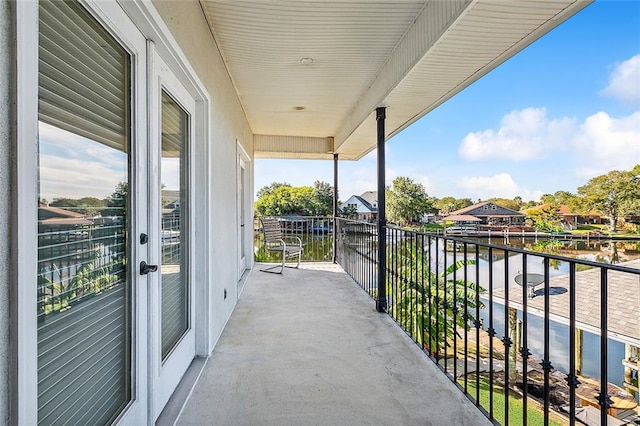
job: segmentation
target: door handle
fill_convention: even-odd
[[[152,265],[148,264],[144,261],[140,261],[140,273],[141,275],[145,275],[151,272],[156,272],[158,269],[158,265]]]

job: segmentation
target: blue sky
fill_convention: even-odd
[[[594,3],[462,92],[387,142],[387,185],[397,176],[407,176],[424,185],[428,194],[440,198],[446,196],[478,198],[522,196],[524,200],[538,200],[541,194],[563,190],[574,192],[591,178],[614,169],[627,170],[640,163],[640,0],[618,1],[599,0]],[[316,179],[333,183],[333,166],[331,161],[257,159],[255,167],[255,191],[275,181],[285,181],[295,186],[312,185]],[[339,165],[340,200],[345,201],[350,195],[376,189],[376,158],[375,151],[357,162],[342,161]]]

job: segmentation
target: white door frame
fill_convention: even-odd
[[[17,158],[14,226],[17,231],[17,252],[13,254],[16,282],[35,283],[37,272],[37,179],[36,146],[38,122],[38,2],[16,1],[17,77],[17,141],[16,152]],[[101,23],[131,56],[132,76],[131,98],[133,99],[131,141],[132,169],[130,175],[130,187],[137,196],[136,200],[146,200],[146,143],[147,139],[146,110],[146,49],[144,36],[117,3],[92,0],[80,0],[82,5]],[[20,425],[37,425],[37,359],[38,355],[36,309],[37,291],[36,286],[21,285],[13,295],[12,336],[13,350],[11,388],[13,396],[11,409],[13,422]],[[136,266],[146,258],[146,247],[140,245],[137,236],[146,230],[146,215],[138,213],[145,208],[134,203],[130,206],[131,224],[129,275],[132,303],[131,338],[132,342],[131,377],[131,401],[115,421],[122,425],[137,425],[146,423],[147,418],[146,305],[146,278],[138,274]]]
[[[191,188],[198,214],[193,224],[198,233],[194,261],[200,264],[212,264],[210,225],[211,199],[210,187],[211,165],[209,144],[211,124],[209,101],[210,97],[164,22],[151,2],[105,2],[97,0],[79,0],[101,22],[132,56],[132,97],[135,101],[133,106],[132,145],[133,172],[130,177],[131,188],[142,199],[147,199],[147,173],[143,170],[147,163],[147,95],[148,71],[145,38],[156,40],[156,48],[196,100],[195,160],[192,164],[197,174],[197,184]],[[15,140],[16,164],[12,228],[16,230],[16,250],[13,256],[14,282],[36,282],[37,264],[37,181],[36,149],[38,113],[38,2],[18,1],[14,9],[16,20],[16,136]],[[138,234],[147,233],[146,206],[132,206],[130,276],[132,283],[132,363],[131,368],[132,400],[115,421],[119,424],[130,425],[153,424],[153,414],[149,411],[148,318],[148,276],[140,276],[136,270],[141,260],[147,261],[147,246],[139,244]],[[37,290],[35,286],[17,286],[11,297],[11,364],[10,391],[13,396],[10,408],[12,420],[21,425],[37,424]],[[209,319],[210,293],[208,268],[200,268],[195,272],[196,350],[197,355],[209,355],[211,342]]]
[[[212,246],[214,239],[210,226],[213,194],[211,190],[212,163],[210,156],[213,152],[210,148],[212,127],[210,111],[210,96],[166,24],[151,2],[131,1],[121,1],[121,6],[149,40],[153,40],[155,50],[196,101],[195,121],[196,119],[193,168],[196,174],[196,180],[191,189],[191,193],[197,213],[192,224],[196,231],[194,261],[199,265],[210,265],[214,264]],[[211,296],[210,269],[205,267],[195,269],[194,276],[195,283],[196,353],[200,356],[207,356],[211,351],[210,343],[213,339],[210,335],[210,315]]]
[[[238,281],[240,281],[246,269],[250,268],[252,262],[249,258],[253,251],[249,249],[252,245],[252,238],[249,237],[249,232],[253,232],[252,210],[249,206],[250,196],[251,192],[249,183],[250,181],[250,158],[238,140],[236,140],[237,152],[237,171],[236,175],[237,179],[236,191],[237,207],[237,241]],[[241,219],[242,213],[244,213],[244,227],[242,226]],[[244,253],[243,250],[243,241],[244,243]]]
[[[149,170],[153,172],[149,176],[149,247],[151,263],[158,265],[158,272],[152,274],[149,283],[149,367],[150,380],[149,387],[151,420],[156,420],[196,355],[196,330],[195,280],[194,273],[196,264],[194,259],[196,235],[193,224],[195,213],[194,198],[191,192],[195,182],[194,155],[194,145],[196,134],[196,101],[154,48],[153,43],[148,41],[148,58],[150,71],[148,96],[149,102]],[[180,219],[187,232],[187,249],[182,252],[186,256],[182,273],[187,284],[188,306],[188,329],[165,359],[161,360],[161,284],[162,257],[161,252],[161,206],[160,167],[162,135],[161,131],[162,123],[161,118],[162,106],[161,97],[163,92],[169,94],[189,116],[188,125],[188,140],[186,148],[186,168],[183,172],[187,194],[187,205],[182,207],[187,216]]]

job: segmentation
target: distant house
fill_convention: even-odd
[[[79,228],[93,224],[93,222],[84,214],[57,207],[49,206],[40,203],[38,210],[38,221],[40,229],[50,231],[54,229],[57,230],[66,230],[75,228]]]
[[[450,213],[450,216],[474,217],[479,219],[476,223],[480,225],[518,225],[523,224],[526,217],[526,214],[507,208],[503,207],[491,202],[483,202],[460,209]]]
[[[368,191],[360,195],[353,195],[341,205],[342,207],[349,206],[355,207],[355,210],[357,214],[356,220],[372,221],[377,218],[377,192],[373,191]]]
[[[562,223],[574,227],[580,224],[603,224],[609,222],[602,215],[595,211],[590,211],[584,214],[572,212],[570,208],[566,205],[559,205],[559,212],[562,217]]]
[[[575,229],[577,225],[586,224],[604,224],[608,223],[608,220],[596,211],[592,211],[585,213],[576,213],[572,211],[568,205],[560,205],[558,208],[558,213],[561,217],[562,226],[566,229]],[[551,203],[545,203],[525,210],[524,213],[528,214],[531,212],[547,209],[551,207]]]
[[[378,204],[378,196],[377,191],[366,191],[360,195],[360,197],[370,204],[377,212]]]

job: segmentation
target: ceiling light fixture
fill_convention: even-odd
[[[314,61],[314,59],[310,57],[303,57],[305,58],[301,58],[299,62],[303,65],[309,65],[313,63]]]
[[[291,108],[295,111],[302,111],[306,109],[306,107],[302,106],[295,106]]]

